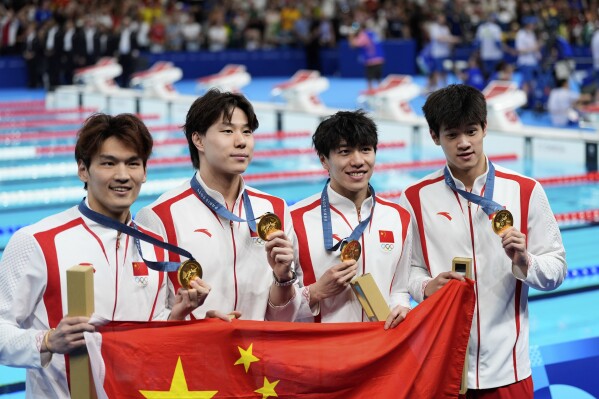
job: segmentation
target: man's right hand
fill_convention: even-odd
[[[49,352],[63,354],[67,354],[72,352],[86,345],[83,334],[85,331],[90,332],[95,332],[95,327],[89,323],[89,317],[80,316],[72,317],[67,317],[63,318],[55,329],[48,332],[47,334],[49,334],[42,344],[42,352]]]
[[[350,281],[357,275],[357,264],[355,260],[351,259],[330,267],[314,284],[310,285],[310,306],[314,305],[323,299],[337,295],[346,289]]]
[[[464,277],[462,274],[455,272],[452,271],[448,272],[443,272],[438,275],[433,279],[428,282],[424,291],[424,298],[427,298],[432,295],[440,289],[445,285],[452,279],[456,279],[460,281],[465,281]]]

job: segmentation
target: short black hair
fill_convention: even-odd
[[[484,129],[487,123],[487,107],[485,98],[481,91],[468,85],[460,84],[453,84],[434,92],[429,95],[422,109],[430,130],[438,137],[442,125],[446,128],[454,128],[465,125],[478,124]]]
[[[199,154],[193,142],[192,137],[195,132],[203,136],[212,125],[223,118],[226,122],[230,122],[235,108],[239,108],[246,114],[248,121],[248,125],[252,132],[258,128],[259,123],[251,103],[242,94],[227,92],[222,92],[214,87],[208,91],[202,96],[195,100],[188,111],[185,124],[183,127],[188,143],[192,163],[195,169],[199,169]]]
[[[312,137],[312,141],[318,155],[322,155],[328,158],[331,150],[339,148],[343,140],[348,147],[364,146],[362,145],[372,146],[376,152],[378,141],[378,133],[376,123],[362,110],[354,111],[340,111],[324,120],[320,123]]]

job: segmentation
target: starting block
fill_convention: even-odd
[[[151,66],[148,70],[138,72],[132,75],[131,86],[141,88],[138,99],[139,113],[144,114],[152,114],[159,115],[161,119],[167,119],[172,117],[172,102],[179,99],[180,95],[173,86],[173,83],[181,79],[183,75],[182,70],[174,65],[172,62],[158,61]]]
[[[250,83],[251,77],[244,65],[230,64],[224,67],[220,72],[197,79],[198,86],[205,89],[218,88],[226,92],[240,92],[240,89]]]
[[[132,75],[131,85],[141,87],[143,94],[143,98],[148,97],[162,99],[170,99],[179,96],[172,84],[182,78],[183,74],[181,69],[174,66],[172,62],[158,61],[152,67],[145,71],[138,72]]]
[[[314,70],[299,70],[293,75],[289,81],[276,85],[270,93],[274,96],[282,96],[286,101],[289,106],[295,110],[310,112],[323,110],[326,108],[319,97],[320,93],[328,89],[329,85],[328,79],[321,76],[319,72]]]
[[[109,57],[103,57],[95,64],[87,67],[76,69],[74,75],[74,79],[75,85],[59,86],[52,95],[47,97],[46,106],[49,110],[60,107],[90,107],[105,111],[107,110],[107,96],[121,90],[113,79],[122,73],[122,68],[115,58]]]
[[[515,110],[520,107],[526,104],[527,100],[526,93],[518,88],[517,82],[503,81],[492,81],[484,88],[483,93],[487,102],[487,118],[489,127],[504,130],[512,129],[521,127],[522,123],[518,115]]]
[[[391,74],[386,77],[377,88],[370,89],[362,92],[358,100],[360,102],[366,102],[373,112],[374,115],[399,121],[413,121],[419,118],[410,105],[409,101],[421,94],[421,88],[412,81],[411,77],[407,75],[401,75]]]

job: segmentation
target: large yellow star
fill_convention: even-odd
[[[247,350],[245,350],[240,347],[238,347],[241,357],[233,364],[236,365],[243,364],[245,368],[246,374],[248,371],[251,363],[254,362],[259,361],[260,359],[253,355],[252,350],[253,352],[253,344],[250,344],[250,345]]]
[[[180,357],[179,356],[178,360],[169,391],[146,391],[142,390],[138,391],[147,399],[202,399],[206,398],[207,399],[211,398],[219,391],[189,391],[187,385]]]
[[[263,394],[262,399],[266,399],[270,396],[278,397],[277,393],[275,392],[275,388],[277,384],[278,384],[280,380],[275,381],[271,383],[265,376],[264,378],[264,383],[263,387],[257,390],[254,391],[261,394]]]

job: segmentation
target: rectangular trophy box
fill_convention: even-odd
[[[473,274],[472,271],[472,259],[470,258],[458,257],[454,257],[452,261],[452,271],[457,272],[461,274],[465,277],[471,279]]]
[[[354,279],[350,282],[352,289],[370,321],[385,321],[390,313],[390,309],[386,301],[376,283],[370,273],[367,273]]]
[[[454,257],[452,261],[452,271],[457,272],[461,274],[465,277],[471,279],[473,274],[472,267],[472,258]],[[467,392],[468,357],[468,347],[467,345],[466,354],[461,381],[461,384],[459,393],[463,395]]]

